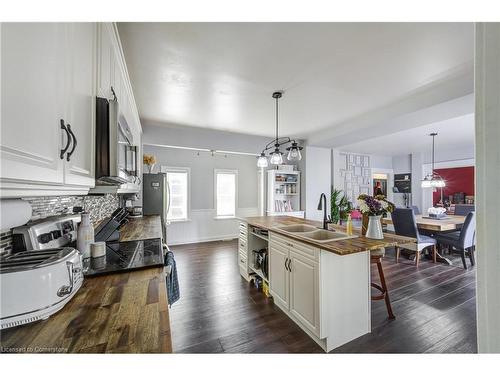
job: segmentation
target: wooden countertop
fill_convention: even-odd
[[[417,242],[414,238],[395,235],[388,233],[384,233],[384,239],[381,240],[371,239],[362,236],[359,229],[354,228],[353,234],[360,237],[343,240],[334,241],[326,243],[319,243],[304,237],[299,236],[289,232],[280,229],[281,226],[296,224],[306,224],[315,226],[321,228],[322,224],[321,222],[285,216],[263,216],[259,217],[248,217],[243,219],[250,225],[262,228],[291,238],[339,255],[346,255],[366,251],[376,250],[385,247],[400,245],[406,243]],[[337,225],[330,224],[329,228],[341,231],[345,231],[345,227]]]
[[[129,218],[129,222],[123,226],[120,230],[120,242],[151,239],[162,238],[161,219],[159,215],[152,215],[136,218]]]
[[[164,267],[151,268],[85,278],[83,285],[69,303],[61,310],[44,321],[40,321],[29,324],[0,331],[0,345],[4,352],[48,352],[55,353],[78,352],[88,353],[99,352],[110,353],[114,352],[131,353],[172,353],[169,316]],[[153,239],[162,237],[160,216],[147,216],[133,219],[120,230],[120,241]]]
[[[93,353],[97,352],[108,353],[118,352],[125,353],[170,353],[172,350],[165,278],[162,266],[130,272],[106,275],[85,279],[82,287],[69,303],[61,310],[44,321],[40,321],[29,324],[0,331],[0,344],[3,352]]]

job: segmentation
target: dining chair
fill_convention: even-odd
[[[468,205],[456,204],[454,214],[456,215],[467,216],[469,212],[475,211],[475,206],[473,205]]]
[[[467,251],[472,266],[475,266],[475,259],[474,255],[476,236],[475,238],[476,225],[475,212],[469,212],[467,215],[461,230],[457,232],[437,234],[436,237],[437,242],[441,245],[447,245],[460,251],[461,256],[464,269],[468,269],[465,258],[465,251]]]
[[[412,205],[411,207],[415,215],[420,215],[421,213],[419,207],[415,205]]]
[[[419,266],[421,252],[428,247],[432,247],[433,261],[436,262],[436,240],[429,236],[424,235],[420,233],[417,226],[415,214],[412,208],[396,208],[391,215],[394,228],[395,234],[410,237],[416,238],[417,242],[413,243],[396,246],[396,263],[399,263],[400,248],[411,250],[416,252],[416,266]]]

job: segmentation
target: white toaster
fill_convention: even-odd
[[[16,326],[47,318],[62,308],[76,293],[83,283],[82,260],[81,256],[76,249],[68,247],[44,250],[26,251],[6,256],[0,259],[0,324],[2,329]]]

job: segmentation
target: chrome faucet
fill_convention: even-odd
[[[329,214],[327,218],[327,211],[326,213],[327,208],[326,195],[323,193],[321,193],[318,206],[317,209],[319,210],[323,210],[324,217],[323,218],[323,228],[324,230],[328,230],[328,224],[332,222]]]

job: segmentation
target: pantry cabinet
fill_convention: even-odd
[[[113,23],[4,23],[0,25],[1,45],[1,129],[0,152],[1,159],[0,182],[0,198],[51,195],[85,195],[95,186],[94,172],[95,156],[95,101],[96,95],[112,98],[114,88],[123,112],[127,117],[127,123],[139,143],[142,131],[116,27]]]

